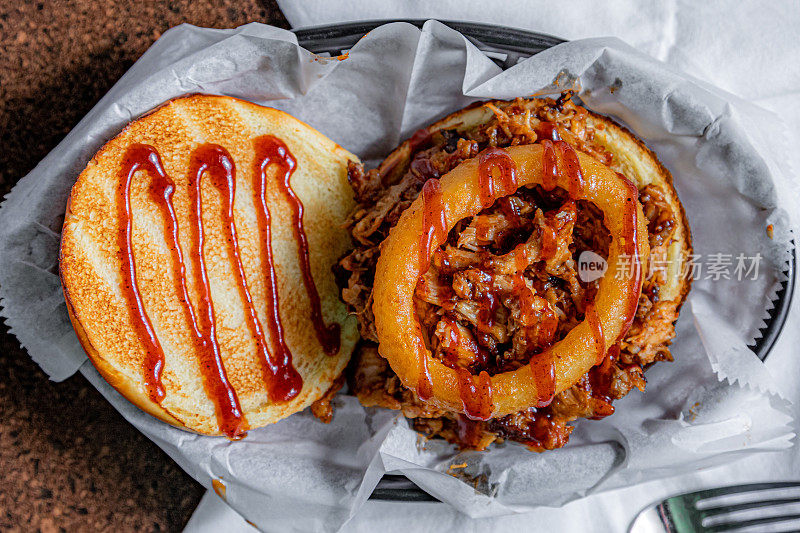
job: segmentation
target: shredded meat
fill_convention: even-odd
[[[659,287],[664,284],[663,273],[650,265],[633,325],[620,346],[570,388],[557,395],[549,405],[486,421],[473,421],[457,413],[443,411],[421,401],[411,390],[405,388],[378,351],[372,311],[372,283],[381,244],[406,208],[416,199],[426,179],[441,177],[463,161],[476,156],[482,149],[532,143],[549,136],[545,126],[554,123],[561,140],[619,171],[611,154],[593,140],[594,132],[586,123],[587,111],[571,103],[568,96],[555,100],[545,99],[485,104],[495,115],[490,122],[467,131],[448,130],[436,133],[427,146],[414,152],[406,168],[399,168],[396,160],[366,172],[358,165],[350,165],[349,177],[359,203],[347,224],[358,246],[340,261],[340,267],[350,274],[341,296],[358,319],[363,339],[350,372],[350,388],[365,406],[378,406],[401,410],[417,431],[430,437],[441,437],[464,448],[483,449],[494,441],[517,440],[536,451],[561,447],[567,442],[576,418],[601,418],[614,412],[613,402],[635,388],[644,389],[643,367],[657,360],[671,360],[668,346],[674,334],[677,304],[659,300]],[[583,283],[576,272],[578,254],[588,249],[606,257],[610,242],[601,211],[591,203],[570,200],[562,189],[546,192],[536,187],[522,188],[473,217],[458,222],[444,245],[433,254],[431,265],[416,287],[416,308],[429,348],[445,365],[494,374],[516,369],[562,338],[584,318],[586,304],[594,299],[598,282]],[[675,215],[660,188],[649,184],[639,194],[647,218],[652,257],[664,256],[675,229]]]
[[[354,391],[361,403],[366,407],[378,406],[402,411],[404,415],[410,418],[433,418],[447,414],[420,400],[413,391],[404,387],[397,376],[391,369],[387,361],[378,354],[377,348],[373,343],[365,342],[357,347],[352,366],[353,371],[348,374],[350,389]]]
[[[334,380],[330,387],[323,396],[311,404],[310,408],[313,415],[321,421],[326,424],[331,422],[333,415],[333,406],[332,401],[337,392],[339,391],[345,382],[345,375],[343,374]]]
[[[574,325],[586,291],[578,280],[572,248],[572,232],[580,208],[572,201],[567,201],[558,208],[544,212],[539,206],[547,195],[541,190],[522,189],[506,199],[469,220],[462,221],[452,232],[448,244],[436,252],[430,268],[421,278],[416,291],[418,316],[426,331],[433,354],[447,365],[467,368],[477,375],[482,369],[492,374],[512,370],[526,364],[530,357],[560,339]],[[544,250],[541,235],[552,235],[552,250]],[[514,210],[507,209],[508,204],[514,205]]]

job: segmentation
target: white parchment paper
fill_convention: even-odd
[[[336,530],[353,515],[385,471],[402,472],[426,490],[471,516],[491,516],[562,504],[589,493],[651,480],[727,461],[743,454],[786,449],[793,434],[787,407],[766,368],[746,346],[756,337],[778,286],[788,254],[791,229],[799,227],[788,206],[797,205],[797,189],[785,162],[779,118],[644,56],[615,39],[589,39],[558,45],[503,72],[460,34],[434,21],[421,30],[401,22],[380,27],[361,40],[344,60],[320,58],[298,47],[292,33],[254,23],[235,30],[208,30],[183,25],[166,33],[52,153],[17,185],[0,208],[0,292],[2,315],[31,355],[53,379],[65,379],[79,368],[119,411],[208,488],[214,478],[225,482],[227,502],[263,530]],[[420,126],[479,99],[526,95],[552,87],[556,78],[567,84],[579,78],[582,100],[593,110],[615,116],[642,137],[671,171],[689,219],[697,255],[730,254],[733,269],[736,255],[763,257],[755,280],[697,279],[678,324],[673,363],[657,365],[647,372],[648,390],[616,402],[617,414],[604,420],[579,424],[566,448],[538,455],[512,443],[483,452],[455,453],[449,444],[424,442],[393,412],[362,408],[354,398],[340,395],[333,423],[325,426],[303,412],[270,427],[255,430],[241,442],[194,435],[158,422],[129,404],[102,380],[85,357],[69,324],[57,275],[58,238],[69,188],[92,154],[129,121],[170,98],[190,92],[224,93],[282,109],[305,121],[368,161],[378,159]],[[766,225],[774,225],[774,239],[766,237]]]

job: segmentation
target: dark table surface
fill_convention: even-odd
[[[0,328],[0,531],[118,531],[181,530],[205,490],[179,468],[168,456],[126,422],[81,375],[76,375],[61,383],[51,382],[31,360],[4,325]],[[51,150],[164,31],[185,21],[198,26],[228,28],[254,21],[289,27],[273,0],[39,0],[0,0],[0,183],[0,198]]]

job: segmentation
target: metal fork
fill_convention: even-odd
[[[629,533],[680,533],[736,531],[800,531],[800,482],[775,482],[732,486],[700,491],[675,496],[642,510],[631,525]]]

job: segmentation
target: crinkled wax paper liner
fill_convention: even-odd
[[[372,31],[341,61],[320,58],[298,48],[292,33],[254,23],[235,30],[205,30],[183,25],[166,33],[130,70],[53,152],[12,191],[0,210],[0,295],[8,323],[35,360],[55,379],[67,378],[85,360],[67,320],[57,276],[58,233],[69,187],[96,149],[130,120],[171,97],[194,91],[228,94],[275,106],[299,117],[366,159],[378,159],[419,126],[480,98],[524,96],[550,84],[564,68],[582,75],[583,99],[592,108],[624,120],[668,162],[703,139],[719,140],[720,149],[690,161],[699,171],[731,172],[740,178],[749,172],[758,179],[741,181],[738,202],[748,193],[764,193],[776,239],[763,245],[770,276],[762,293],[773,294],[789,242],[789,223],[784,210],[774,209],[777,196],[784,205],[797,206],[777,149],[768,140],[769,115],[673,71],[614,40],[585,40],[561,45],[503,72],[462,36],[437,22],[428,22],[422,32],[406,24],[391,24]],[[680,320],[676,363],[658,365],[648,372],[648,394],[633,394],[618,403],[620,414],[599,422],[579,424],[569,447],[538,456],[515,445],[498,446],[489,454],[460,454],[469,467],[453,471],[453,449],[436,442],[419,451],[417,437],[388,411],[362,409],[352,397],[338,397],[339,409],[331,426],[322,426],[303,413],[253,433],[240,443],[189,434],[157,422],[129,405],[85,363],[81,371],[131,421],[207,487],[213,477],[224,480],[228,502],[263,529],[298,524],[304,529],[334,529],[357,510],[384,470],[400,470],[445,501],[475,515],[515,512],[543,504],[556,505],[596,490],[681,471],[665,457],[656,467],[641,469],[641,451],[681,456],[694,468],[741,453],[785,447],[791,435],[781,401],[758,390],[770,390],[768,373],[744,346],[756,334],[764,310],[717,320],[719,287],[699,284],[692,293],[698,294]],[[679,158],[672,169],[684,203],[693,204],[692,189],[680,178],[686,172]],[[673,85],[667,95],[658,94],[658,79],[666,76]],[[752,120],[745,137],[736,125],[741,119]],[[475,482],[478,492],[442,470]],[[742,331],[720,334],[717,328],[732,325]],[[747,383],[747,388],[718,379],[718,375]],[[579,467],[587,462],[603,466],[588,472]],[[719,349],[736,340],[729,353]],[[731,412],[744,399],[746,408]],[[765,191],[753,186],[764,179]],[[703,229],[695,227],[695,244]],[[735,156],[741,149],[750,159]],[[703,329],[703,343],[695,330]]]

